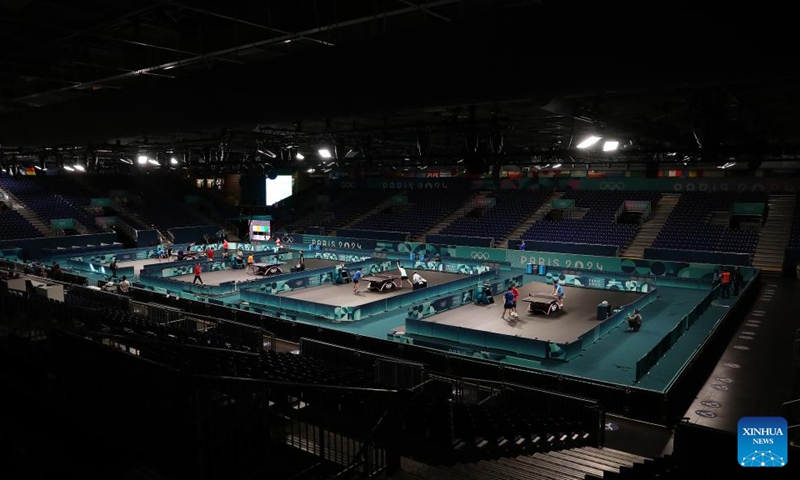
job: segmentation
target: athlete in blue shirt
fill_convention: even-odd
[[[512,289],[514,287],[509,287],[507,291],[504,294],[504,310],[501,316],[502,319],[506,320],[506,312],[509,316],[508,320],[513,320],[512,316],[514,305],[514,295]]]
[[[359,283],[361,278],[363,274],[361,269],[359,268],[354,274],[352,278],[353,288],[353,293],[358,295],[359,291]]]
[[[564,291],[562,286],[560,284],[558,279],[554,279],[553,282],[554,287],[552,295],[557,299],[558,304],[559,308],[563,308]]]

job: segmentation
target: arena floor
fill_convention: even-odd
[[[514,322],[508,322],[500,318],[504,310],[503,294],[495,295],[493,305],[467,305],[426,318],[425,320],[433,323],[456,326],[501,334],[533,339],[547,340],[559,343],[573,342],[600,323],[596,318],[597,305],[606,300],[613,306],[628,305],[644,294],[636,292],[620,292],[565,286],[564,310],[545,315],[537,313],[527,313],[528,303],[520,300],[530,293],[540,292],[549,293],[553,291],[551,286],[540,283],[529,283],[521,286],[518,304],[518,319]]]

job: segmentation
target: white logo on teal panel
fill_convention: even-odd
[[[782,467],[786,465],[788,458],[787,421],[781,417],[742,417],[738,424],[738,463],[743,467]]]

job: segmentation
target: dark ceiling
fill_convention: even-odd
[[[258,1],[164,0],[6,0],[0,3],[0,143],[6,156],[40,156],[73,151],[111,157],[138,151],[242,162],[262,157],[273,163],[295,161],[296,152],[313,155],[327,145],[341,161],[352,164],[406,162],[447,164],[477,158],[520,163],[558,156],[581,162],[662,158],[669,153],[716,162],[734,156],[758,159],[796,156],[800,149],[800,130],[795,126],[800,103],[800,72],[774,60],[732,61],[713,48],[728,39],[705,26],[703,33],[718,43],[704,46],[713,53],[686,61],[683,48],[698,48],[696,31],[691,38],[674,29],[653,34],[654,25],[596,28],[601,18],[574,1],[470,0],[292,0]],[[620,141],[618,152],[574,149],[589,134]],[[579,21],[573,15],[578,8],[583,12]]]

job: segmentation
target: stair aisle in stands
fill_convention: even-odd
[[[27,221],[43,236],[53,236],[53,231],[34,211],[29,208],[8,190],[0,188],[0,194],[4,194],[8,198],[9,204],[15,206],[14,210]]]
[[[565,192],[554,192],[547,201],[546,201],[514,230],[505,239],[501,239],[496,246],[498,248],[508,247],[508,242],[513,239],[521,238],[524,233],[535,223],[541,220],[549,213],[552,208],[552,201],[561,198]]]
[[[643,259],[644,249],[651,247],[653,243],[677,204],[681,195],[665,193],[659,201],[653,208],[651,216],[641,227],[631,243],[623,252],[622,258]]]
[[[786,248],[789,242],[796,201],[796,195],[773,195],[769,197],[769,207],[766,221],[761,230],[753,261],[754,266],[761,269],[766,273],[773,274],[781,274]]]
[[[471,210],[475,208],[475,200],[482,194],[479,193],[472,196],[464,202],[463,206],[458,209],[446,217],[440,222],[426,232],[426,234],[438,234],[455,220],[468,214]]]
[[[591,476],[602,479],[605,473],[619,473],[621,469],[633,468],[635,464],[643,464],[651,459],[607,448],[582,447],[571,449],[526,455],[467,463],[459,463],[451,465],[430,465],[404,458],[401,462],[402,473],[400,478],[427,480],[455,479],[490,480],[561,480],[565,479],[578,480]]]

